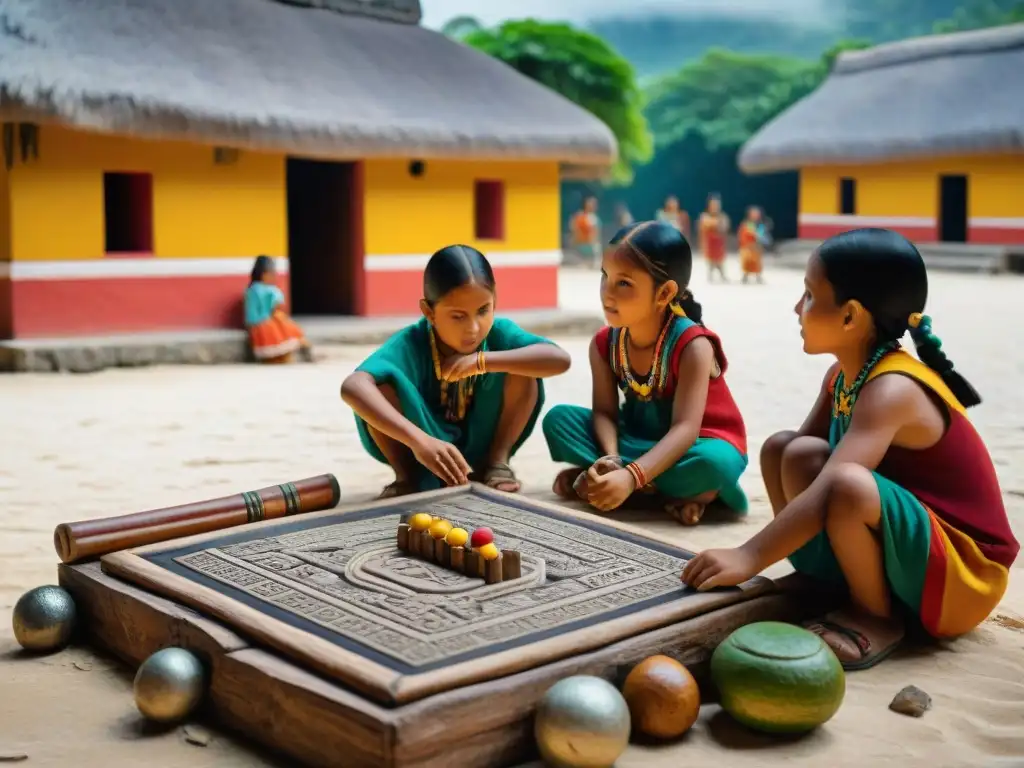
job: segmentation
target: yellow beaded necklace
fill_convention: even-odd
[[[433,327],[428,325],[428,332],[434,371],[440,386],[440,395],[441,405],[445,412],[445,419],[450,422],[457,423],[464,420],[473,396],[477,375],[455,382],[449,383],[442,380],[441,362]]]

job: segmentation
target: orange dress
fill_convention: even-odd
[[[713,264],[723,264],[726,257],[726,238],[722,228],[723,219],[719,216],[705,213],[700,216],[700,232],[702,252],[707,260]]]
[[[285,302],[282,291],[277,286],[258,282],[250,285],[245,293],[245,306],[246,324],[254,357],[260,361],[278,360],[293,353],[305,344],[305,338],[303,332],[284,310]]]
[[[750,221],[746,221],[739,227],[738,238],[740,253],[740,262],[743,273],[756,275],[761,274],[763,266],[761,242],[756,229],[756,224]]]

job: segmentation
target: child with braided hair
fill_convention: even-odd
[[[557,476],[553,491],[565,499],[582,499],[603,512],[614,510],[636,494],[658,494],[666,512],[680,523],[690,525],[699,522],[708,504],[715,500],[737,512],[746,513],[748,500],[737,482],[748,464],[744,422],[724,379],[727,363],[718,337],[703,325],[701,308],[687,288],[692,272],[691,246],[678,228],[664,222],[646,222],[623,227],[614,237],[602,263],[601,298],[608,325],[596,334],[589,349],[593,383],[592,408],[570,405],[555,405],[544,418],[543,429],[553,460],[572,465]]]
[[[993,463],[984,443],[966,416],[966,409],[980,403],[979,395],[947,359],[924,311],[927,295],[927,274],[920,253],[905,237],[887,230],[870,228],[845,232],[824,242],[808,261],[804,294],[796,306],[805,353],[836,356],[813,407],[801,428],[769,437],[761,452],[762,471],[775,517],[764,529],[739,548],[704,551],[687,563],[681,579],[700,590],[738,584],[786,557],[799,573],[849,589],[850,606],[807,625],[827,642],[847,669],[865,669],[885,658],[902,640],[908,614],[935,638],[961,636],[983,622],[1003,597],[1019,546],[1011,531]],[[902,350],[898,342],[909,330],[920,359]]]

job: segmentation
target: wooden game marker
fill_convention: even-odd
[[[522,564],[521,555],[518,551],[508,550],[500,552],[497,558],[488,561],[475,550],[465,547],[453,547],[442,539],[435,539],[426,531],[417,532],[412,530],[404,518],[397,529],[397,546],[403,552],[437,564],[473,578],[482,578],[488,585],[520,578],[522,574]]]

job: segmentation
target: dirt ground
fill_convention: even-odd
[[[214,497],[325,472],[338,475],[346,501],[369,499],[389,480],[388,472],[362,454],[351,415],[338,398],[339,382],[370,351],[368,347],[324,348],[321,364],[290,367],[175,367],[108,371],[89,376],[21,375],[0,378],[0,756],[26,755],[31,765],[128,767],[144,764],[174,767],[278,765],[255,748],[218,731],[205,749],[187,744],[180,730],[153,735],[141,727],[131,697],[131,674],[112,661],[79,647],[46,658],[25,658],[16,650],[7,616],[25,589],[56,581],[52,530],[60,522],[148,509]],[[1024,590],[1019,563],[1002,607],[975,633],[938,648],[909,648],[874,670],[850,674],[844,706],[828,725],[804,739],[784,742],[741,734],[709,705],[695,729],[679,744],[659,749],[630,747],[619,766],[759,766],[779,760],[794,766],[1024,766]],[[728,379],[749,426],[752,463],[743,481],[753,507],[746,522],[683,529],[652,514],[625,517],[693,548],[740,543],[770,517],[756,459],[761,442],[771,433],[800,423],[829,361],[802,355],[792,307],[802,291],[799,272],[768,271],[766,286],[709,285],[698,274],[693,287],[709,325],[722,335],[731,366]],[[993,454],[1017,535],[1024,538],[1024,408],[1017,377],[1024,375],[1024,349],[1015,336],[1024,323],[1024,284],[1017,278],[933,274],[929,311],[947,352],[986,400],[972,415]],[[574,357],[574,369],[548,384],[547,403],[586,402],[590,396],[585,337],[557,339]],[[513,462],[529,494],[547,498],[554,471],[538,429]],[[563,307],[596,307],[597,276],[592,272],[564,271],[561,288]],[[892,713],[886,708],[894,693],[911,683],[932,694],[934,708],[919,720]]]

